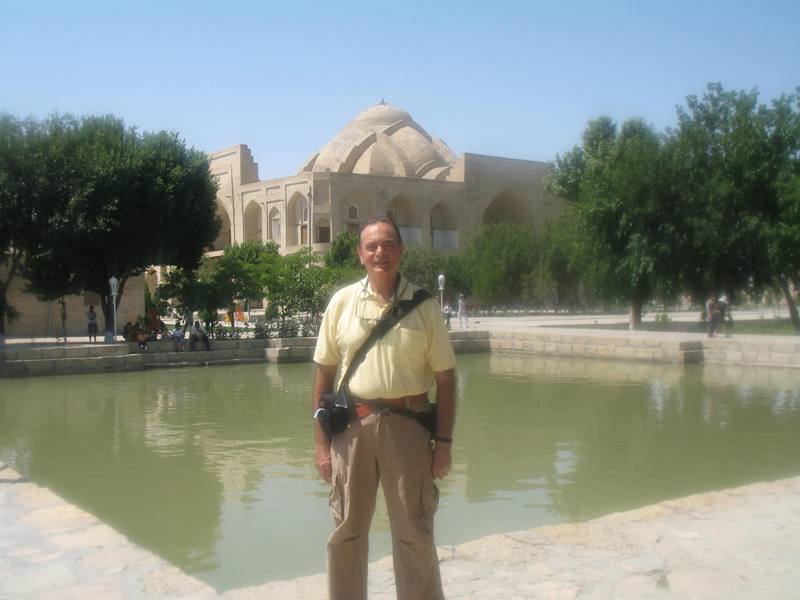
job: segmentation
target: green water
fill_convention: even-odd
[[[134,541],[221,590],[323,571],[324,543],[331,529],[326,487],[316,479],[313,467],[310,412],[311,368],[309,364],[202,368],[0,381],[0,459],[110,524]],[[450,545],[491,533],[588,518],[698,492],[800,474],[800,377],[795,371],[658,366],[568,359],[472,355],[459,357],[459,408],[453,472],[441,485],[442,498],[436,524],[438,544]],[[373,525],[372,559],[389,554],[388,521],[380,506]]]

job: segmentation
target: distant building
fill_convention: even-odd
[[[210,254],[218,254],[227,246],[241,241],[276,241],[284,253],[293,253],[305,245],[323,253],[339,231],[357,231],[359,224],[372,216],[389,215],[396,221],[406,244],[420,244],[449,251],[463,247],[467,236],[482,224],[502,222],[527,223],[537,226],[563,212],[562,203],[544,191],[543,180],[547,167],[546,163],[466,153],[457,158],[443,141],[429,135],[407,112],[383,102],[361,112],[331,141],[307,160],[295,175],[260,181],[257,166],[247,145],[236,146],[210,154],[210,167],[218,182],[218,215],[224,224]]]
[[[259,180],[258,167],[246,145],[236,146],[210,154],[210,169],[219,182],[217,213],[224,224],[209,256],[219,255],[226,246],[244,241],[277,241],[283,253],[292,253],[307,245],[320,254],[328,249],[331,239],[342,230],[357,231],[360,223],[373,216],[389,215],[396,221],[406,244],[420,244],[452,252],[463,247],[468,235],[485,223],[527,223],[537,227],[562,213],[563,204],[545,192],[543,182],[547,167],[546,163],[466,153],[457,158],[444,142],[429,135],[407,112],[383,102],[361,112],[331,141],[307,160],[295,175],[264,181]],[[60,310],[55,302],[41,302],[23,291],[24,281],[17,277],[8,297],[24,316],[7,327],[8,336],[32,337],[61,335]],[[118,327],[144,313],[143,290],[146,281],[152,293],[162,277],[162,269],[155,269],[146,277],[133,278],[128,282],[118,316]],[[91,294],[68,298],[68,336],[85,335],[85,310],[98,300]],[[260,300],[251,305],[260,309]]]

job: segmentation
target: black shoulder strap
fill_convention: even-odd
[[[370,348],[404,317],[410,313],[424,301],[432,296],[426,289],[417,289],[410,300],[402,300],[396,303],[378,322],[353,356],[341,381],[339,389],[346,388],[356,369],[364,359]]]

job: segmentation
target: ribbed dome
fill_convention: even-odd
[[[420,178],[444,177],[455,157],[445,143],[432,137],[413,120],[408,113],[387,103],[382,102],[361,112],[330,142],[319,152],[314,155],[301,170],[320,172],[329,170],[333,172]]]

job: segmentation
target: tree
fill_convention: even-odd
[[[569,212],[554,223],[547,223],[542,231],[536,236],[537,246],[536,261],[532,270],[523,277],[522,288],[522,299],[539,306],[552,307],[556,312],[563,308],[573,308],[581,303],[579,291],[581,287],[583,274],[582,265],[586,263],[580,253],[581,248],[580,240],[575,227],[575,221],[573,212]]]
[[[250,298],[264,297],[271,278],[275,276],[276,266],[280,259],[278,245],[272,241],[264,243],[250,241],[226,247],[221,257],[214,259],[206,258],[200,271],[200,280],[208,285],[206,303],[213,304],[215,308],[225,308],[230,322],[233,326],[236,304],[243,303]]]
[[[472,290],[483,302],[491,304],[511,304],[522,298],[522,285],[525,274],[531,270],[536,260],[536,244],[534,230],[529,225],[500,223],[483,225],[469,238],[464,254],[464,259],[472,286]]]
[[[36,239],[29,245],[26,272],[32,291],[54,293],[51,274],[60,270],[65,273],[65,294],[77,289],[99,293],[107,330],[110,329],[111,298],[108,281],[112,274],[119,279],[118,306],[128,280],[152,264],[171,265],[189,269],[196,267],[204,251],[215,238],[220,225],[216,216],[216,184],[209,171],[207,157],[197,150],[190,149],[173,133],[140,133],[125,127],[122,121],[111,116],[75,118],[54,116],[42,123],[42,166],[39,204],[42,210],[36,217]]]
[[[769,106],[758,103],[758,91],[727,91],[718,83],[712,83],[701,98],[688,96],[685,107],[678,108],[678,126],[671,136],[675,151],[682,210],[686,216],[690,253],[686,256],[685,284],[697,299],[724,289],[730,294],[745,289],[760,289],[774,285],[782,289],[792,312],[795,329],[800,333],[800,323],[790,289],[800,271],[796,241],[800,224],[794,179],[800,172],[800,113],[797,96],[781,96]]]
[[[438,291],[438,275],[446,271],[446,256],[439,251],[430,247],[416,245],[406,246],[401,258],[400,270],[404,276],[414,283],[431,291]]]
[[[267,297],[270,314],[285,319],[300,312],[308,314],[312,321],[317,321],[331,296],[333,289],[333,279],[336,272],[322,268],[317,264],[320,259],[310,248],[306,247],[297,252],[283,257],[273,284],[267,290]]]
[[[333,238],[329,249],[324,256],[324,263],[327,268],[341,268],[360,269],[361,265],[356,252],[359,240],[358,233],[350,231],[342,231]]]
[[[639,119],[628,120],[618,129],[615,123],[605,116],[589,123],[583,135],[583,144],[561,157],[557,157],[548,181],[548,190],[572,204],[577,219],[579,235],[592,261],[592,268],[601,275],[597,282],[602,294],[611,299],[626,300],[630,306],[629,326],[634,329],[640,325],[643,304],[654,297],[668,298],[676,293],[676,271],[679,261],[675,254],[678,218],[675,214],[668,156],[661,138],[654,130]]]
[[[19,316],[17,309],[8,303],[8,291],[14,279],[21,271],[33,219],[33,198],[31,194],[31,187],[36,176],[35,164],[30,146],[31,129],[35,124],[31,122],[21,122],[10,115],[3,113],[0,117],[0,266],[5,267],[0,273],[0,346],[4,343],[6,321],[13,320]]]
[[[208,282],[199,280],[197,271],[178,268],[174,268],[167,273],[163,281],[156,290],[156,297],[163,303],[170,303],[184,318],[184,332],[189,327],[194,311],[207,310],[215,311],[217,307],[215,298],[212,298],[211,286]]]

